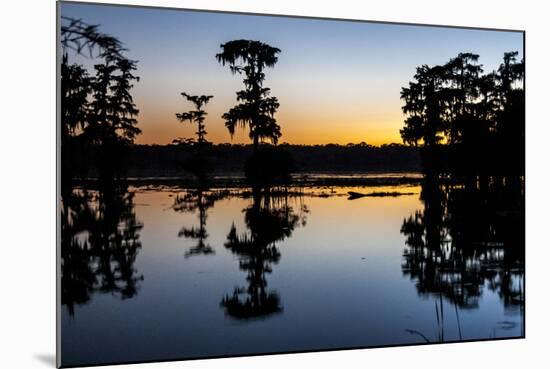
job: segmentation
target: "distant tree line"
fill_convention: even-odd
[[[398,144],[392,144],[379,146],[361,145],[300,145],[280,144],[277,150],[284,152],[293,158],[293,172],[324,171],[328,172],[375,171],[421,171],[420,148]],[[128,147],[126,155],[126,165],[127,175],[134,177],[177,176],[195,175],[185,168],[196,158],[195,144],[184,143],[175,145],[139,145],[135,144]],[[229,144],[207,144],[202,149],[202,155],[210,157],[209,168],[211,174],[228,173],[243,174],[246,161],[253,155],[253,145]],[[90,148],[85,151],[80,151],[73,158],[75,163],[89,161],[89,157],[99,155],[100,148]],[[81,174],[81,177],[96,177],[97,173],[93,169]]]
[[[444,64],[431,67],[424,65],[417,68],[413,81],[406,87],[402,88],[401,97],[404,102],[402,109],[407,116],[404,127],[400,132],[404,143],[422,147],[425,169],[437,172],[512,175],[522,175],[524,171],[525,129],[524,61],[518,59],[518,52],[506,52],[498,69],[488,74],[483,73],[482,65],[478,63],[479,55],[468,53],[461,53]]]

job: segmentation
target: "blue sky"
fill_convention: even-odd
[[[398,132],[404,123],[399,96],[401,88],[411,80],[417,66],[424,64],[432,65],[444,63],[461,52],[477,52],[486,72],[497,68],[505,51],[519,51],[523,56],[523,33],[512,32],[310,19],[102,5],[61,3],[61,15],[81,19],[90,24],[99,24],[101,30],[119,38],[128,50],[128,57],[139,61],[137,74],[142,78],[134,89],[134,97],[140,110],[139,123],[143,132],[137,143],[167,143],[176,137],[192,137],[195,130],[189,123],[178,123],[174,114],[191,108],[179,94],[183,91],[193,94],[211,94],[215,97],[207,107],[209,114],[206,122],[209,141],[231,143],[231,139],[220,116],[235,104],[235,91],[242,88],[242,80],[216,61],[215,56],[223,42],[241,38],[259,40],[282,49],[275,68],[267,70],[266,86],[271,87],[273,96],[277,96],[281,104],[277,117],[283,131],[282,142],[299,143],[341,143],[365,141],[374,144],[400,141]],[[232,142],[244,142],[248,140],[246,132],[238,132]],[[71,55],[72,59],[89,65],[90,61]]]

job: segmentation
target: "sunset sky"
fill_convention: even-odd
[[[522,33],[433,27],[230,14],[177,10],[62,3],[61,15],[80,19],[90,24],[99,24],[101,31],[118,37],[128,50],[127,56],[137,61],[140,80],[133,89],[133,95],[140,112],[138,119],[142,133],[135,142],[165,144],[177,137],[193,137],[196,127],[187,122],[179,123],[174,113],[191,110],[192,106],[179,94],[183,91],[196,95],[215,95],[206,108],[208,112],[206,125],[208,141],[238,143],[249,142],[248,132],[239,130],[232,140],[220,116],[236,104],[235,91],[242,89],[242,76],[234,75],[216,61],[215,54],[220,51],[220,44],[236,39],[254,39],[282,49],[278,63],[266,72],[265,86],[271,88],[281,105],[276,117],[282,129],[281,142],[301,144],[356,143],[363,141],[376,145],[401,141],[399,133],[404,117],[401,111],[400,89],[411,80],[417,66],[424,64],[432,65],[444,63],[461,52],[479,53],[485,71],[497,69],[505,51],[519,51],[523,56]],[[71,54],[70,59],[89,65],[94,62]]]

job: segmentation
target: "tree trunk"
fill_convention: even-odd
[[[253,145],[253,152],[256,153],[258,152],[259,145],[259,141],[258,136],[254,136]]]

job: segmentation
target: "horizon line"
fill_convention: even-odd
[[[283,142],[275,144],[264,142],[266,143],[260,143],[260,145],[267,146],[362,146],[379,147],[393,145],[405,146],[409,146],[414,147],[414,145],[396,142],[392,142],[377,144],[370,144],[365,141],[354,143],[355,142],[342,143],[315,143],[311,144],[301,143],[295,143]],[[135,142],[130,145],[141,146],[176,146],[180,145],[184,146],[186,144],[170,143],[135,143]],[[253,146],[253,143],[247,143],[215,142],[207,142],[206,145],[213,145],[246,146]],[[196,142],[188,145],[192,146],[196,144]]]

